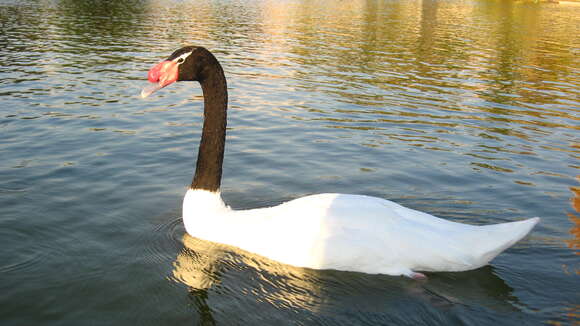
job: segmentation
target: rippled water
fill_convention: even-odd
[[[580,8],[577,3],[543,4],[503,1],[168,1],[14,0],[0,2],[0,315],[2,325],[159,324],[248,325],[506,324],[580,323],[580,188],[579,184]],[[204,45],[216,54],[227,73],[231,103],[222,194],[231,207],[246,208],[272,205],[308,194],[323,192],[359,193],[381,197],[455,221],[476,224],[500,223],[538,215],[544,219],[531,235],[484,268],[465,273],[431,273],[426,283],[388,276],[293,268],[228,247],[185,236],[180,216],[181,199],[191,179],[201,121],[201,89],[191,82],[173,85],[147,100],[137,98],[149,68],[181,45]]]

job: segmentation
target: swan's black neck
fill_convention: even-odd
[[[215,58],[212,56],[203,69],[203,76],[199,81],[203,90],[204,102],[204,120],[195,173],[190,189],[201,189],[215,192],[219,190],[221,181],[226,132],[227,114],[227,103],[228,99],[226,79],[222,68]]]

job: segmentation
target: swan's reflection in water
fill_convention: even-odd
[[[184,247],[174,263],[173,279],[188,286],[192,300],[205,323],[210,324],[214,320],[211,314],[212,309],[208,305],[210,292],[230,296],[230,304],[240,307],[246,304],[258,306],[265,305],[279,309],[294,310],[310,309],[320,303],[320,298],[317,294],[320,285],[318,280],[310,275],[308,270],[293,267],[277,263],[253,254],[231,247],[195,238],[185,234],[183,238]],[[220,305],[227,305],[226,300],[220,300]],[[238,302],[245,299],[249,302]]]
[[[428,281],[420,282],[401,277],[334,271],[322,271],[299,268],[281,264],[236,248],[198,239],[185,234],[182,239],[184,246],[174,263],[172,279],[187,286],[190,298],[198,313],[201,325],[214,325],[218,321],[241,323],[305,322],[314,321],[335,324],[346,323],[375,323],[386,320],[394,322],[425,322],[434,319],[452,321],[467,310],[485,310],[502,313],[515,311],[524,306],[513,294],[513,290],[498,276],[493,268],[489,266],[473,271],[460,273],[430,273]]]
[[[219,282],[218,264],[220,257],[223,253],[223,248],[218,244],[191,237],[185,233],[183,240],[184,247],[174,263],[173,275],[175,279],[195,290],[206,290],[212,287],[213,284]]]

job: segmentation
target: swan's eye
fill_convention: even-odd
[[[177,61],[178,64],[180,64],[184,62],[184,58],[179,58]]]

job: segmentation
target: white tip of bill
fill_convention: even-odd
[[[153,83],[155,84],[151,84],[143,88],[141,92],[141,98],[145,98],[160,89],[164,87],[159,84],[161,83]]]

